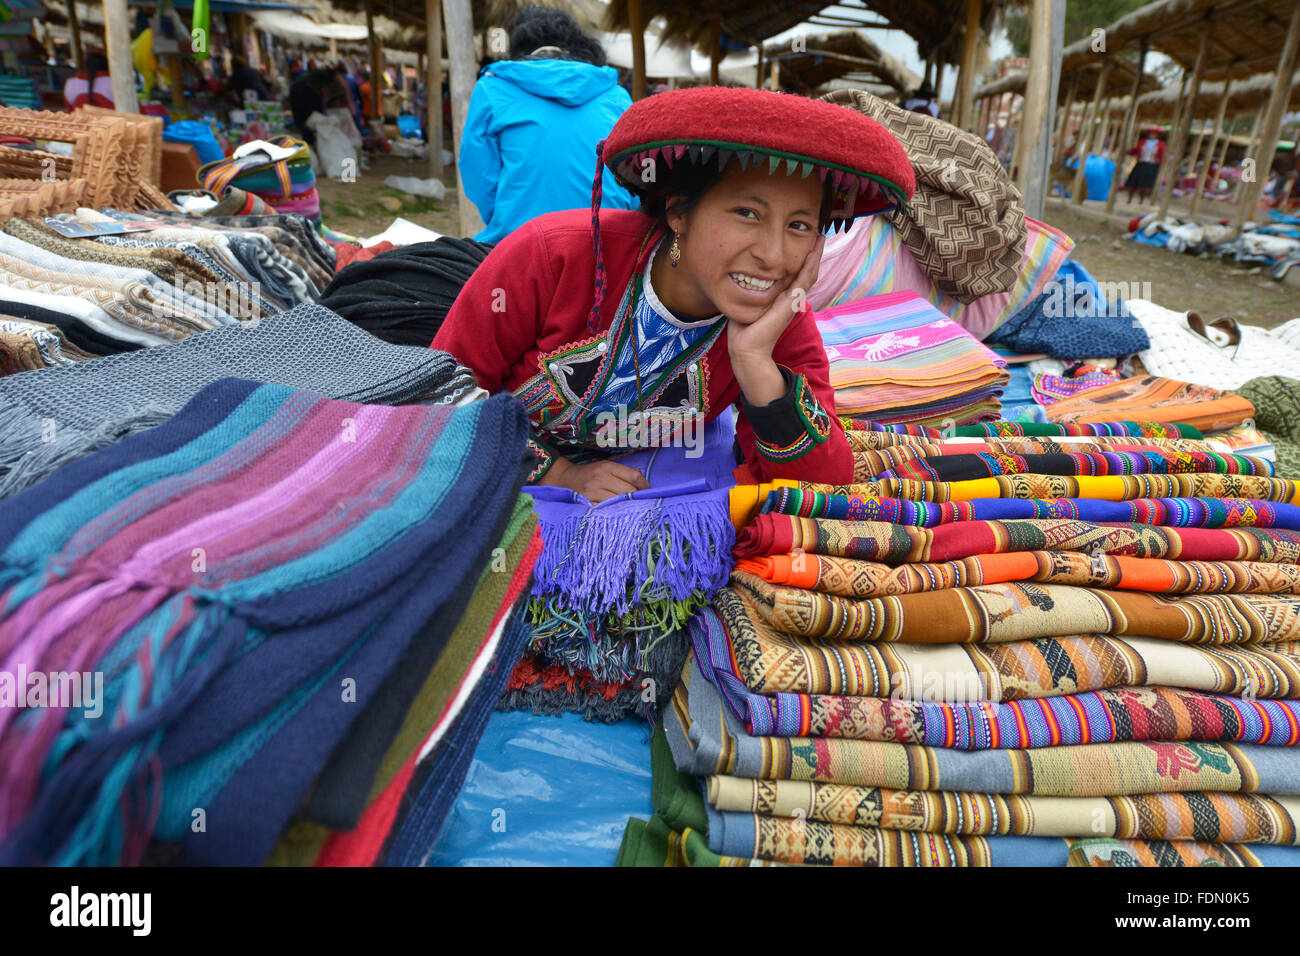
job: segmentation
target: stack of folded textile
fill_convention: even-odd
[[[830,363],[830,379],[840,414],[890,424],[956,425],[997,418],[1000,410],[999,396],[1009,380],[1005,361],[912,291],[901,291],[852,302],[817,313],[818,324]]]
[[[1215,472],[1210,446],[1195,447],[1194,430],[1154,424],[1100,423],[1090,438],[1177,442],[1199,470],[1172,474],[1092,475],[1010,474],[951,482],[894,478],[847,487],[797,486],[735,488],[732,513],[740,526],[732,581],[691,624],[692,651],[664,728],[675,768],[656,767],[655,821],[629,824],[620,862],[635,864],[741,865],[752,861],[847,865],[1296,865],[1300,851],[1300,483],[1254,474]],[[706,777],[698,788],[677,773]],[[1024,432],[998,423],[993,434]],[[896,448],[918,438],[896,434]]]
[[[725,416],[704,427],[690,447],[665,447],[633,453],[619,461],[642,472],[652,487],[594,505],[573,491],[551,486],[530,486],[546,546],[538,564],[530,611],[533,629],[529,653],[511,675],[503,709],[530,709],[538,713],[579,712],[589,719],[615,721],[668,699],[688,648],[686,622],[727,580],[735,534],[728,508],[734,428]]]
[[[521,607],[540,546],[530,502],[519,494],[526,471],[527,420],[516,402],[503,395],[467,404],[389,407],[334,400],[286,387],[224,378],[206,387],[165,423],[82,458],[0,504],[0,654],[5,674],[60,675],[33,703],[30,680],[10,680],[32,711],[0,706],[0,862],[71,864],[162,862],[256,865],[265,862],[418,863],[431,851],[482,727],[529,632]]]
[[[37,342],[37,350],[9,364],[9,373],[180,341],[197,333],[242,322],[252,323],[282,309],[316,300],[331,274],[333,253],[298,218],[286,217],[240,217],[231,223],[203,221],[203,227],[187,225],[90,238],[66,238],[42,220],[9,218],[0,234],[0,321],[23,324],[6,330]],[[63,218],[83,227],[143,218],[136,214],[83,211]]]

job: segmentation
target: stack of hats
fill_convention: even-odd
[[[1300,484],[1269,477],[1215,472],[1203,465],[1190,473],[1099,476],[1021,474],[943,482],[890,479],[847,487],[807,486],[735,489],[738,569],[690,629],[693,649],[664,725],[673,766],[657,751],[654,821],[629,825],[620,862],[636,864],[740,865],[751,861],[836,865],[1296,865],[1300,850]],[[1211,455],[1191,430],[1157,424],[1100,423],[1090,443],[1182,442],[1180,454]],[[1074,436],[1015,437],[1030,445]],[[895,432],[898,445],[929,440]],[[989,431],[1022,432],[998,422]]]
[[[900,291],[848,303],[817,313],[817,321],[830,363],[830,382],[835,389],[836,407],[841,415],[868,419],[887,424],[917,424],[944,427],[999,418],[999,396],[1009,380],[1005,361],[913,291]]]

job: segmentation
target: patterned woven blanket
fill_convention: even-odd
[[[877,561],[893,564],[947,561],[985,554],[1048,550],[1213,561],[1260,561],[1291,564],[1300,563],[1300,531],[1247,527],[1217,529],[1160,527],[1140,524],[1104,524],[1068,519],[979,520],[922,528],[880,522],[801,518],[770,513],[757,515],[738,535],[735,552],[738,558],[803,552]]]
[[[680,771],[698,775],[725,774],[759,780],[787,780],[923,791],[961,790],[988,793],[1081,797],[1204,791],[1300,795],[1300,748],[1203,742],[1128,742],[1057,746],[1037,749],[998,749],[966,751],[899,743],[832,738],[755,736],[748,733],[690,657],[664,725],[675,764]]]
[[[396,686],[388,681],[416,638],[444,647],[467,596],[517,498],[525,468],[527,421],[518,404],[505,395],[468,405],[387,407],[334,401],[288,388],[227,379],[206,388],[169,422],[70,464],[33,488],[0,503],[0,659],[5,670],[103,674],[102,717],[67,705],[23,713],[0,707],[0,862],[108,863],[139,861],[149,837],[178,843],[183,862],[259,865],[344,736],[375,719],[367,705]],[[194,807],[206,810],[206,831],[190,830]]]
[[[843,423],[846,430],[873,431],[930,438],[949,437],[991,437],[1124,436],[1128,437],[1201,439],[1204,435],[1196,427],[1186,424],[1146,421],[1118,421],[1083,423],[1032,423],[997,421],[955,426],[947,430],[906,425],[883,425],[875,422],[850,420]]]
[[[879,641],[909,643],[1000,643],[1016,640],[1087,633],[1142,636],[1198,644],[1268,644],[1300,640],[1300,596],[1259,594],[1196,594],[1163,596],[1145,592],[1030,583],[1010,583],[954,588],[879,598],[855,599],[772,584],[739,570],[733,574],[733,586],[748,591],[756,611],[779,631],[796,636],[842,641]]]
[[[1072,453],[1023,455],[951,454],[905,461],[886,473],[881,477],[931,482],[954,482],[1018,474],[1080,476],[1209,473],[1271,477],[1273,473],[1272,463],[1264,459],[1240,455],[1167,451],[1114,451],[1099,453]]]
[[[836,713],[845,706],[840,695],[922,700],[1001,701],[1036,698],[1139,685],[1161,685],[1256,698],[1300,698],[1300,644],[1194,646],[1155,638],[1084,635],[1033,638],[998,644],[827,643],[778,633],[753,606],[747,591],[724,589],[715,596],[713,606],[725,623],[728,636],[705,656],[697,639],[696,654],[701,661],[711,660],[716,674],[732,673],[748,690],[773,697],[777,712],[795,714],[812,705],[803,701],[786,701],[780,694],[833,695],[833,700],[818,703]],[[784,724],[784,718],[771,717],[772,725]]]
[[[1175,594],[1220,593],[1300,594],[1300,566],[1261,562],[1173,560],[1058,551],[1028,551],[974,556],[950,561],[891,566],[882,563],[801,552],[742,559],[736,569],[772,583],[854,598],[871,598],[1017,581]]]
[[[858,495],[829,495],[793,488],[781,488],[769,493],[761,511],[803,517],[887,522],[923,528],[960,521],[1022,519],[1074,519],[1092,522],[1116,522],[1178,527],[1218,528],[1251,526],[1300,530],[1300,506],[1240,498],[1150,498],[1115,501],[1082,498],[1053,500],[990,498],[938,503],[896,498],[865,497]]]

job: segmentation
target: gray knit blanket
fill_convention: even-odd
[[[58,468],[128,436],[157,426],[181,409],[198,391],[222,378],[233,377],[309,390],[329,398],[373,404],[459,404],[482,395],[472,374],[445,352],[384,342],[321,306],[307,304],[269,316],[255,325],[228,326],[198,334],[179,342],[0,378],[0,499],[30,486]]]

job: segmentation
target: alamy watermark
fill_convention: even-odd
[[[48,708],[81,709],[86,718],[99,718],[103,712],[103,694],[104,676],[102,672],[28,671],[25,665],[20,665],[15,671],[0,670],[0,709],[27,709]]]
[[[181,313],[194,313],[197,300],[210,310],[220,311],[245,324],[256,325],[260,319],[261,285],[257,282],[203,282],[192,280],[171,286],[155,296],[151,309],[156,317]]]
[[[1076,283],[1072,275],[1066,275],[1063,279],[1050,281],[1042,290],[1046,297],[1042,306],[1044,315],[1049,318],[1126,318],[1128,313],[1121,307],[1124,301],[1130,299],[1152,299],[1151,282],[1098,282],[1094,284]]]
[[[698,458],[703,456],[705,417],[697,412],[667,413],[630,410],[625,406],[618,406],[616,410],[599,412],[595,417],[596,429],[594,436],[596,444],[601,448],[640,449],[674,447],[686,449],[685,458]]]

